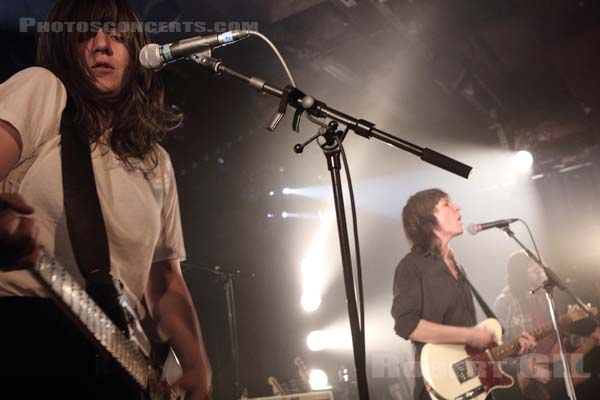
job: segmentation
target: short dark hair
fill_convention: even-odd
[[[107,95],[102,93],[92,84],[93,80],[87,66],[80,60],[79,51],[80,44],[92,37],[96,33],[89,29],[85,32],[69,32],[65,28],[55,32],[41,32],[38,37],[37,60],[39,65],[52,71],[65,85],[73,112],[75,131],[91,143],[97,143],[107,128],[113,129],[109,141],[110,147],[119,158],[131,167],[129,160],[133,158],[145,160],[149,157],[155,167],[158,161],[156,146],[167,132],[175,128],[180,124],[182,116],[174,112],[165,104],[163,87],[156,73],[142,68],[137,57],[142,47],[149,42],[145,33],[139,29],[131,29],[125,32],[120,32],[129,51],[130,61],[123,78],[123,87],[118,95]],[[93,23],[141,23],[135,11],[126,0],[57,0],[46,19],[49,23],[70,21],[87,23],[90,27]],[[111,126],[102,126],[101,122],[105,122],[112,112]]]
[[[434,214],[435,207],[441,199],[448,197],[447,193],[439,189],[434,188],[418,192],[411,196],[404,207],[402,213],[402,218],[405,235],[412,250],[417,250],[425,254],[436,255],[440,255],[440,247],[439,240],[435,234],[434,229],[437,225],[438,221]]]

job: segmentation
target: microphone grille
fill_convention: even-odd
[[[470,224],[467,229],[470,234],[473,235],[477,234],[480,230],[478,229],[478,225],[474,224]]]
[[[143,47],[139,55],[139,59],[140,63],[143,67],[148,69],[157,70],[164,66],[164,62],[161,56],[160,51],[160,45],[155,43],[151,43]]]

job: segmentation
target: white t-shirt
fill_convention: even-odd
[[[128,169],[105,144],[93,147],[92,161],[99,199],[108,236],[112,274],[122,281],[128,294],[140,301],[147,282],[151,263],[172,259],[184,260],[185,256],[177,192],[173,168],[167,152],[158,145],[159,165],[149,174],[140,161],[133,169]],[[83,285],[84,281],[76,264],[69,238],[63,204],[63,197],[59,130],[61,117],[67,97],[63,84],[53,73],[46,69],[36,67],[22,70],[0,85],[0,118],[12,124],[19,132],[23,143],[21,155],[17,165],[0,184],[0,192],[21,194],[27,202],[35,208],[33,216],[40,230],[39,240],[49,254],[54,257]],[[26,271],[0,272],[0,296],[46,296],[44,288]]]

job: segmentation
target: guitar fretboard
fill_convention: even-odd
[[[114,324],[98,305],[91,299],[87,293],[58,262],[45,254],[36,266],[31,270],[34,276],[58,298],[74,315],[85,327],[88,331],[105,350],[109,352],[112,356],[131,376],[142,388],[146,388],[148,381],[148,364],[144,356],[133,342],[124,335]]]
[[[503,344],[490,349],[491,354],[495,360],[499,360],[517,355],[520,349],[519,339],[515,338]],[[553,324],[549,323],[533,330],[529,332],[536,341],[552,333],[554,330]],[[565,326],[571,324],[573,321],[569,314],[564,314],[559,317],[559,326]]]

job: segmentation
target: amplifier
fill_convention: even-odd
[[[266,397],[254,398],[250,398],[246,400],[334,400],[333,393],[330,391],[318,391],[317,392],[301,393]]]

